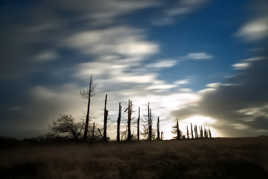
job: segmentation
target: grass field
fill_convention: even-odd
[[[103,144],[24,144],[14,145],[10,147],[2,147],[0,150],[0,178],[4,179],[9,178],[36,178],[40,179],[47,178],[59,179],[64,178],[109,178],[113,179],[120,178],[141,178],[205,178],[220,178],[225,179],[232,178],[253,178],[255,179],[268,178],[268,138],[264,137],[258,138],[227,138],[208,140],[167,141],[155,142],[151,144],[146,142],[134,143],[125,143],[117,144],[115,143]]]

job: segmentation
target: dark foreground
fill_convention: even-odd
[[[268,138],[263,137],[261,138],[247,138],[225,139],[202,140],[188,141],[165,141],[151,144],[147,143],[99,144],[26,144],[4,148],[0,149],[0,178],[4,179],[9,178],[36,178],[40,179],[83,178],[110,178],[114,179],[119,178],[137,179],[148,178],[178,178],[182,179],[187,178],[220,178],[224,179],[235,178],[253,178],[257,179],[268,178]]]

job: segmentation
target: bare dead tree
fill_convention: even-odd
[[[188,126],[187,124],[186,128],[187,132],[187,139],[190,139],[189,131]]]
[[[132,137],[131,132],[131,126],[132,112],[132,102],[133,101],[129,100],[128,105],[128,135],[127,140],[130,141]]]
[[[120,129],[121,117],[121,113],[122,107],[120,102],[119,105],[119,110],[118,114],[117,127],[117,142],[120,142]]]
[[[160,140],[160,123],[159,118],[158,116],[157,125],[157,140]]]
[[[211,140],[212,136],[211,131],[209,127],[208,132],[208,136]]]
[[[151,114],[150,103],[148,103],[148,139],[151,143],[152,139],[152,118]]]
[[[93,123],[92,134],[93,139],[95,136],[95,129],[96,125],[95,127],[95,122]]]
[[[127,141],[131,141],[132,137],[131,130],[131,126],[132,112],[133,112],[132,109],[132,101],[130,100],[128,100],[128,106],[125,110],[124,112],[128,112],[127,129],[128,127],[127,140]]]
[[[107,94],[105,95],[105,99],[104,114],[104,125],[103,130],[104,128],[103,137],[104,141],[107,142],[107,121],[108,117],[107,102]]]
[[[204,128],[204,138],[208,138],[208,132],[206,128]]]
[[[176,134],[176,135],[175,139],[180,140],[182,136],[182,132],[180,130],[179,125],[179,121],[180,120],[176,119],[176,124],[177,125],[173,126],[173,130],[172,133],[175,134]]]
[[[191,139],[194,139],[194,135],[192,122],[191,124]]]
[[[139,142],[140,138],[140,108],[139,106],[138,113],[137,126],[137,139]]]
[[[84,127],[84,132],[83,139],[86,140],[87,140],[88,133],[88,129],[90,117],[90,109],[91,99],[94,95],[94,91],[93,78],[91,74],[89,84],[88,91],[80,91],[80,95],[83,97],[87,97],[88,102],[87,104],[87,108],[86,119]]]
[[[196,124],[194,127],[195,139],[198,139],[199,138],[198,133],[198,129]]]
[[[200,138],[203,138],[204,137],[204,133],[203,126],[200,126]]]

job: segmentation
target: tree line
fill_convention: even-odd
[[[91,75],[90,77],[88,89],[80,92],[81,96],[86,97],[87,99],[87,109],[85,121],[81,122],[75,122],[74,118],[70,115],[61,115],[57,120],[53,121],[49,136],[58,137],[63,137],[71,139],[78,141],[80,140],[85,141],[100,140],[106,142],[110,140],[107,134],[107,125],[108,121],[109,111],[107,107],[108,100],[108,96],[106,93],[104,98],[103,119],[103,127],[99,129],[96,125],[94,121],[91,127],[90,125],[91,99],[94,95],[94,89],[93,78]],[[143,130],[141,132],[141,116],[140,107],[138,107],[138,116],[136,121],[137,123],[137,132],[135,137],[132,133],[131,128],[133,117],[133,102],[129,99],[125,110],[122,110],[122,105],[120,101],[118,104],[118,112],[116,132],[116,142],[127,141],[131,141],[135,140],[140,141],[142,135],[144,139],[150,142],[163,140],[163,131],[160,131],[160,118],[158,115],[157,119],[156,130],[152,128],[153,124],[152,110],[148,101],[146,112],[147,111],[146,115],[147,120],[143,126]],[[186,134],[184,135],[179,125],[179,121],[180,120],[176,119],[176,125],[173,126],[172,132],[175,136],[174,138],[178,140],[189,139],[208,139],[212,138],[212,136],[210,128],[203,126],[199,126],[191,124],[186,126]],[[127,113],[127,119],[126,130],[121,133],[122,112]]]

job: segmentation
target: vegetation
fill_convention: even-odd
[[[185,179],[183,178],[222,179],[239,178],[243,179],[247,178],[268,179],[268,157],[267,153],[268,147],[268,138],[264,137],[262,138],[232,138],[208,140],[174,140],[170,141],[150,142],[144,141],[118,144],[113,142],[108,144],[104,143],[89,144],[83,143],[44,143],[36,144],[25,142],[11,146],[5,148],[1,147],[0,154],[0,173],[1,179],[18,178],[24,178],[31,179],[35,178],[42,179],[57,179],[61,178],[68,179],[75,178],[80,179],[89,178],[113,178],[126,178],[130,179],[135,178],[155,179],[162,178],[167,178],[171,179],[176,178]]]

